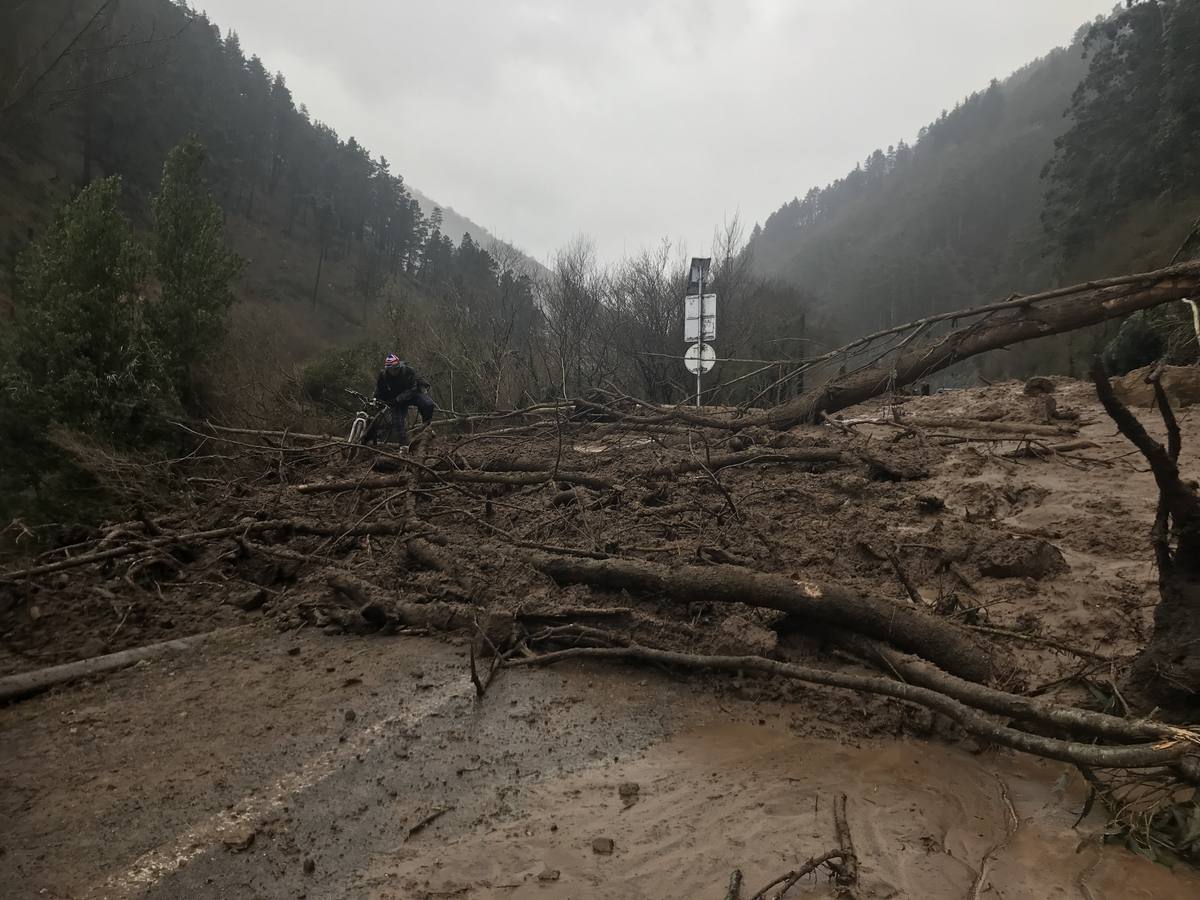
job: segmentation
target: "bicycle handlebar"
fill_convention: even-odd
[[[363,405],[367,407],[374,407],[386,405],[374,398],[370,398],[355,390],[344,387],[344,392],[354,397]]]

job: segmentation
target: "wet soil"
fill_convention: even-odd
[[[677,678],[663,673],[576,665],[501,673],[482,702],[473,696],[462,647],[421,637],[348,641],[316,634],[280,635],[248,628],[220,635],[197,650],[58,691],[0,711],[2,841],[0,883],[11,898],[569,898],[721,897],[732,868],[740,866],[753,889],[836,844],[830,804],[843,791],[861,864],[860,898],[1071,897],[1172,900],[1197,896],[1200,875],[1162,868],[1097,839],[1104,823],[1094,817],[1071,828],[1083,803],[1082,785],[1066,766],[908,739],[870,737],[867,729],[844,724],[837,739],[814,737],[805,706],[748,698],[738,683]],[[801,882],[789,897],[833,897],[832,886],[821,876]],[[594,852],[596,839],[612,840],[611,854]]]
[[[598,425],[561,448],[562,469],[585,469],[623,484],[617,501],[581,487],[576,504],[556,506],[553,485],[482,492],[465,504],[459,492],[434,484],[415,511],[448,535],[457,577],[405,563],[403,538],[294,539],[283,546],[305,560],[293,566],[223,541],[124,566],[86,568],[0,592],[0,674],[238,624],[195,649],[0,709],[0,894],[4,897],[153,898],[722,897],[731,869],[741,867],[751,891],[833,845],[832,798],[844,791],[861,860],[860,898],[1163,898],[1200,896],[1200,880],[1100,843],[1097,815],[1073,827],[1085,798],[1080,779],[1065,767],[981,749],[928,713],[875,697],[753,679],[685,677],[647,669],[579,666],[503,671],[480,703],[468,681],[465,638],[343,634],[344,614],[325,581],[330,566],[349,568],[406,601],[464,602],[523,614],[617,605],[636,613],[639,640],[698,652],[747,648],[827,666],[856,666],[769,613],[738,605],[688,604],[547,583],[494,534],[676,564],[724,561],[835,582],[900,603],[909,602],[882,550],[893,550],[923,598],[961,621],[1057,640],[1115,657],[1095,678],[1113,678],[1147,638],[1158,593],[1147,539],[1156,504],[1153,480],[1080,383],[1057,380],[1056,405],[1094,446],[1063,456],[1011,455],[1017,444],[948,443],[884,425],[856,425],[853,439],[826,427],[741,436],[764,446],[863,446],[929,472],[924,479],[888,481],[865,467],[749,466],[645,482],[636,471],[737,448],[696,446],[693,436],[629,435]],[[235,516],[297,516],[333,523],[398,515],[399,494],[297,496],[294,485],[345,471],[316,462],[235,479],[160,525],[180,531],[226,524]],[[1094,705],[1079,658],[1038,644],[979,636],[1002,665],[1002,686]],[[905,415],[1033,421],[1038,403],[1012,384],[908,400]],[[554,431],[495,442],[438,437],[473,458],[555,458],[560,452]],[[1184,476],[1196,477],[1200,412],[1182,409]],[[821,876],[798,884],[788,897],[833,896]],[[846,413],[847,419],[884,413],[880,402]],[[1152,434],[1162,434],[1157,418],[1139,409]],[[611,854],[593,850],[596,839],[613,841]],[[637,783],[636,803],[618,789]]]

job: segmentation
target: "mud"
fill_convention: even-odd
[[[893,551],[924,601],[958,620],[1065,642],[1114,656],[1101,670],[1070,654],[1021,640],[992,643],[1004,687],[1089,704],[1147,637],[1158,592],[1147,538],[1156,500],[1153,481],[1080,382],[1054,379],[1056,420],[1094,445],[1057,456],[1018,441],[957,444],[883,425],[855,425],[852,439],[829,427],[741,435],[701,447],[693,435],[631,435],[597,424],[565,442],[552,430],[492,442],[440,434],[427,455],[547,459],[621,483],[613,496],[579,487],[566,507],[552,484],[481,492],[468,503],[440,484],[420,496],[415,513],[447,535],[453,576],[404,561],[404,540],[391,537],[293,538],[283,546],[300,560],[249,551],[232,540],[174,549],[166,558],[86,568],[2,591],[0,672],[12,672],[240,623],[244,626],[198,648],[0,710],[0,883],[4,897],[119,898],[720,897],[735,865],[745,871],[747,892],[833,846],[832,798],[845,791],[861,865],[861,898],[1167,898],[1200,896],[1194,873],[1168,870],[1098,840],[1104,823],[1095,815],[1072,827],[1085,801],[1079,778],[1063,767],[981,749],[935,716],[889,700],[754,679],[685,678],[637,668],[507,669],[478,702],[467,675],[466,639],[343,633],[357,611],[330,593],[328,570],[349,569],[406,602],[437,601],[532,617],[618,605],[640,641],[696,651],[761,652],[833,666],[857,666],[774,614],[736,604],[668,604],[654,597],[555,586],[520,563],[518,552],[495,535],[667,562],[723,562],[826,580],[901,603],[909,602],[884,551]],[[295,484],[346,473],[345,463],[312,460],[231,478],[158,525],[181,531],[225,524],[239,516],[297,516],[334,523],[398,515],[401,493],[298,496]],[[637,471],[738,448],[733,445],[865,447],[918,478],[897,480],[869,466],[759,465],[645,481]],[[905,415],[1029,422],[1046,412],[1043,400],[1008,384],[907,400]],[[1196,476],[1200,411],[1181,409],[1184,476]],[[820,876],[800,884],[789,897],[833,896]],[[879,418],[880,402],[845,415]],[[596,853],[596,839],[612,840],[612,853]],[[618,786],[639,785],[632,804]]]
[[[835,845],[830,804],[843,791],[861,864],[859,896],[866,898],[1076,897],[1083,882],[1093,898],[1189,898],[1200,889],[1200,876],[1165,869],[1097,840],[1104,823],[1095,817],[1071,828],[1083,803],[1081,784],[1067,767],[908,739],[869,737],[870,727],[841,726],[835,739],[814,737],[806,706],[745,697],[739,685],[576,665],[550,671],[514,670],[502,673],[482,702],[474,699],[461,646],[420,638],[348,641],[314,634],[270,635],[248,627],[177,660],[161,660],[0,711],[4,831],[0,875],[6,898],[57,898],[608,898],[721,897],[732,867],[740,867],[753,888]],[[789,896],[833,896],[831,885],[819,876],[800,884]],[[614,842],[610,856],[593,851],[597,838]]]

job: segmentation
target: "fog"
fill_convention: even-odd
[[[715,227],[736,214],[750,226],[789,198],[843,174],[875,148],[914,137],[917,129],[968,93],[1068,41],[1079,25],[1112,5],[1094,0],[1011,0],[1005,3],[940,0],[815,2],[811,0],[566,2],[559,0],[423,2],[292,0],[205,0],[206,11],[223,28],[238,31],[247,54],[258,53],[271,70],[283,70],[297,99],[344,137],[355,136],[418,188],[543,259],[577,233],[591,236],[603,258],[614,258],[666,237],[696,250],[708,245]]]

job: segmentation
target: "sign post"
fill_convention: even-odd
[[[695,322],[695,344],[689,350],[685,362],[689,370],[696,374],[696,408],[701,406],[703,373],[710,370],[715,359],[715,352],[703,341],[715,339],[715,307],[716,295],[705,295],[705,283],[711,264],[711,258],[691,258],[687,291],[685,298],[685,340],[692,340],[692,325],[691,300],[695,300],[696,305]],[[712,300],[711,314],[706,309],[706,301]]]

